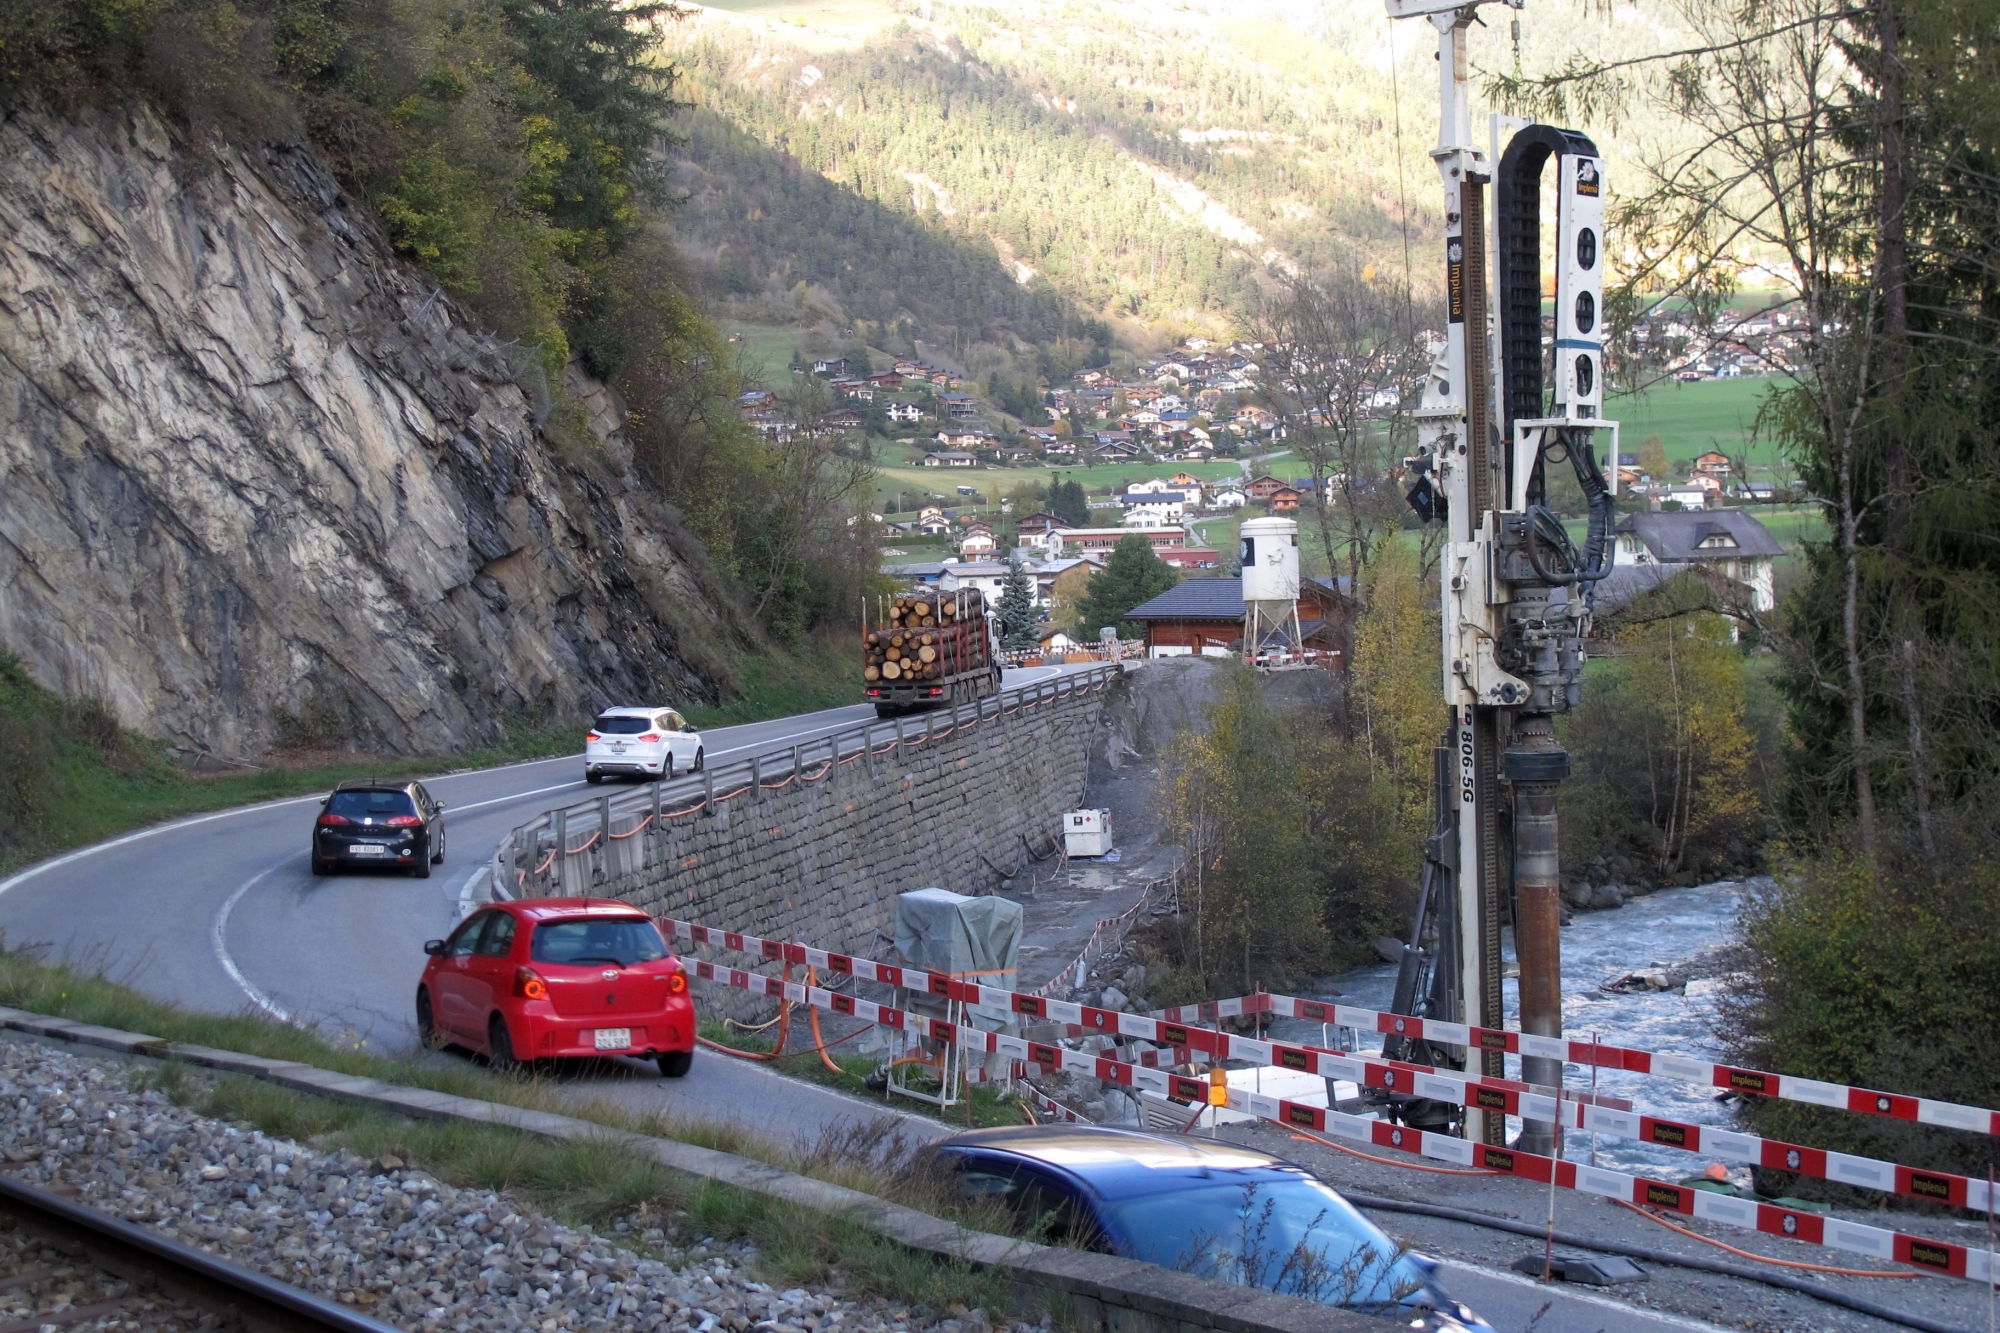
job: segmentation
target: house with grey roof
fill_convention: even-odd
[[[1125,619],[1144,627],[1147,657],[1230,656],[1242,651],[1245,613],[1241,576],[1188,578],[1128,612]],[[1349,580],[1342,576],[1337,586],[1302,577],[1297,612],[1303,647],[1339,651],[1349,612]]]
[[[1654,565],[1708,570],[1747,589],[1752,610],[1765,613],[1775,608],[1774,560],[1785,552],[1782,546],[1761,522],[1744,510],[1723,508],[1688,511],[1637,512],[1624,516],[1616,527],[1618,565]]]

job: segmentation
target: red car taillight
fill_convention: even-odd
[[[600,733],[592,731],[587,733],[585,738],[587,742],[594,742],[601,739]]]
[[[514,992],[516,996],[532,1000],[542,1000],[547,998],[548,994],[546,983],[533,969],[524,966],[517,968],[514,983]]]
[[[318,826],[323,827],[343,826],[352,823],[349,819],[341,815],[329,813],[322,813],[317,820]]]
[[[661,734],[656,732],[649,732],[639,736],[637,739],[644,742],[654,742],[661,739]]]
[[[412,815],[396,815],[387,819],[386,824],[391,827],[413,827],[420,826],[422,822],[420,817]]]
[[[669,976],[667,986],[668,994],[677,995],[684,993],[688,988],[688,982],[684,973],[677,971]]]

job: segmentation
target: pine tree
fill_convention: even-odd
[[[999,629],[1002,650],[1031,649],[1039,645],[1032,584],[1019,562],[1013,562],[1003,583],[998,608]]]
[[[1072,480],[1059,479],[1049,485],[1047,497],[1048,511],[1070,527],[1085,527],[1089,525],[1090,511],[1088,499],[1081,484]]]
[[[1130,610],[1174,586],[1179,580],[1178,572],[1155,555],[1149,537],[1135,532],[1121,539],[1111,554],[1103,571],[1092,578],[1078,611],[1080,633],[1093,638],[1103,626],[1116,625],[1122,638],[1140,638],[1144,630],[1123,618]]]

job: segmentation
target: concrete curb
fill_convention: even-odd
[[[547,1138],[612,1142],[673,1171],[852,1220],[904,1247],[942,1260],[1004,1270],[1023,1295],[1054,1306],[1072,1326],[1114,1333],[1190,1333],[1202,1329],[1230,1333],[1383,1333],[1386,1321],[1297,1298],[1196,1277],[1119,1257],[1038,1244],[976,1231],[871,1195],[720,1151],[616,1129],[581,1119],[338,1073],[311,1065],[208,1048],[0,1007],[0,1028],[138,1057],[182,1062],[258,1079],[301,1093],[348,1100],[412,1118],[492,1123]]]

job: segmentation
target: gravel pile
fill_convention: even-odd
[[[754,1249],[708,1241],[674,1252],[665,1229],[621,1221],[619,1240],[561,1226],[490,1192],[455,1188],[393,1158],[369,1161],[349,1152],[324,1152],[198,1116],[157,1091],[128,1087],[129,1067],[34,1044],[0,1042],[0,1152],[20,1178],[158,1229],[243,1266],[357,1307],[393,1325],[432,1331],[685,1330],[697,1333],[858,1333],[926,1329],[941,1333],[990,1333],[978,1311],[948,1319],[922,1307],[844,1298],[835,1291],[775,1290],[750,1278]]]

